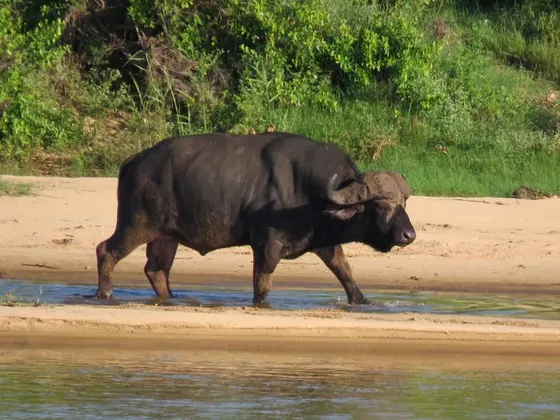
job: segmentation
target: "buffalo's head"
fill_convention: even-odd
[[[381,252],[389,252],[393,246],[406,246],[412,243],[416,237],[416,233],[405,210],[407,200],[412,193],[404,177],[399,173],[387,171],[370,171],[365,173],[358,179],[349,179],[339,184],[336,174],[330,181],[328,197],[331,204],[326,212],[331,216],[347,222],[346,234],[350,236],[349,239],[362,242]]]

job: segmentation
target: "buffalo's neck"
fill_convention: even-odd
[[[322,230],[323,234],[321,238],[325,245],[333,245],[352,242],[363,242],[365,235],[363,226],[358,220],[344,221],[336,219],[331,219]]]

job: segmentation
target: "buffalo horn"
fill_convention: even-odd
[[[338,175],[334,175],[331,179],[329,187],[329,197],[331,201],[339,205],[346,206],[360,203],[371,200],[380,200],[385,199],[397,201],[401,198],[407,199],[411,195],[411,191],[404,177],[400,173],[389,171],[369,171],[364,173],[361,179],[356,179],[344,188],[336,190],[334,188]]]

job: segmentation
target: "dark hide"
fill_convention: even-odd
[[[416,234],[405,211],[406,199],[412,194],[403,176],[393,172],[375,171],[361,173],[343,150],[333,145],[317,142],[302,136],[284,133],[269,133],[256,135],[209,134],[166,139],[126,160],[121,167],[119,176],[117,222],[114,234],[97,246],[99,284],[97,297],[108,298],[112,295],[112,271],[117,263],[140,245],[148,242],[145,272],[156,294],[161,297],[171,297],[169,274],[179,243],[204,255],[216,249],[246,245],[251,246],[254,256],[254,303],[263,303],[271,287],[271,275],[281,259],[293,259],[307,252],[315,252],[337,277],[345,289],[350,303],[361,303],[366,300],[352,278],[351,270],[339,244],[356,241],[367,244],[379,251],[388,252],[394,245],[405,246],[414,241]]]

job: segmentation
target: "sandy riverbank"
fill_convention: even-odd
[[[556,366],[560,365],[560,321],[520,320],[470,316],[349,314],[330,310],[298,311],[292,312],[239,308],[235,309],[169,308],[139,306],[120,308],[75,306],[15,307],[0,307],[0,345],[3,349],[16,348],[42,348],[52,350],[73,348],[92,351],[96,348],[124,351],[157,350],[252,352],[282,354],[311,354],[328,356],[392,358],[397,357],[409,361],[436,363],[444,362],[448,366],[468,366],[524,363],[545,363]]]
[[[560,321],[524,320],[484,317],[405,314],[391,315],[343,313],[333,310],[293,311],[266,310],[250,308],[168,308],[139,306],[129,307],[92,307],[86,306],[0,307],[0,341],[2,345],[36,346],[47,343],[49,348],[72,345],[91,347],[102,341],[106,347],[110,342],[122,349],[167,348],[222,350],[258,350],[279,352],[347,353],[357,354],[378,353],[420,353],[522,356],[546,357],[560,363]]]

